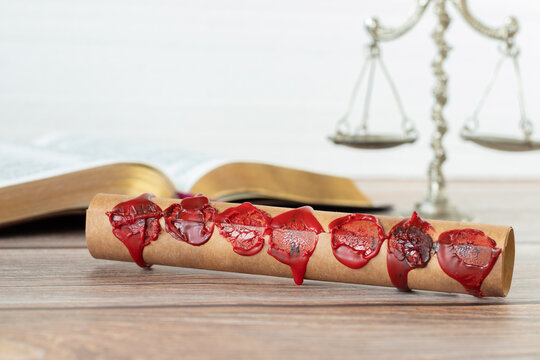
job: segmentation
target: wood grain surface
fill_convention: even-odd
[[[421,292],[404,293],[388,288],[308,281],[302,286],[295,286],[290,279],[157,266],[150,271],[141,270],[133,264],[92,259],[85,247],[82,217],[64,217],[0,230],[0,359],[150,359],[154,358],[195,359],[281,359],[410,358],[421,359],[444,358],[540,358],[540,243],[536,234],[540,212],[540,181],[515,181],[511,182],[453,182],[449,193],[457,204],[482,222],[512,225],[516,232],[516,265],[509,297],[480,299],[469,296]],[[359,184],[376,202],[393,202],[396,212],[407,211],[423,193],[424,183],[413,181],[372,181]]]

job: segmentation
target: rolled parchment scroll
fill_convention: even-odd
[[[294,210],[278,207],[243,205],[219,202],[209,202],[203,197],[182,200],[157,198],[142,196],[136,199],[121,195],[98,194],[93,198],[87,211],[86,228],[87,246],[92,256],[99,259],[134,261],[144,268],[154,264],[285,277],[293,277],[297,285],[306,279],[395,287],[404,290],[413,289],[457,293],[467,293],[477,296],[506,296],[511,284],[514,260],[514,233],[510,226],[478,224],[420,219],[415,213],[408,219],[394,217],[319,211],[306,207]]]

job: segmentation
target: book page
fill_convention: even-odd
[[[55,176],[71,172],[79,171],[90,167],[102,165],[98,162],[81,161],[81,158],[75,154],[64,153],[60,153],[31,146],[7,142],[0,143],[0,187],[18,184]]]
[[[215,168],[230,162],[229,160],[180,148],[163,146],[141,142],[125,140],[115,140],[71,133],[55,133],[46,136],[36,141],[36,145],[40,148],[48,151],[75,156],[82,162],[93,163],[100,162],[105,163],[132,162],[143,163],[154,166],[165,173],[175,185],[178,191],[187,192],[200,177]]]

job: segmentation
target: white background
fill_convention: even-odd
[[[384,59],[398,86],[407,112],[420,129],[421,139],[416,144],[391,150],[361,151],[334,146],[326,140],[344,109],[363,58],[363,47],[368,38],[363,29],[363,19],[376,14],[384,25],[397,25],[407,17],[414,1],[383,0],[375,1],[345,0],[209,0],[203,1],[79,0],[15,1],[1,0],[0,10],[0,140],[28,141],[52,129],[78,130],[93,133],[105,133],[112,137],[130,137],[217,153],[240,159],[261,161],[357,177],[423,177],[431,154],[428,143],[432,128],[430,117],[432,77],[430,65],[435,49],[430,35],[435,23],[433,8],[429,9],[417,27],[396,42],[382,44]],[[445,140],[449,160],[445,165],[445,173],[452,178],[524,178],[540,176],[540,152],[511,154],[487,150],[460,140],[457,134],[462,122],[473,110],[496,62],[497,43],[471,31],[449,2],[452,21],[446,38],[453,48],[445,67],[449,74],[449,102],[445,112],[450,130]],[[470,7],[486,24],[500,25],[506,15],[515,14],[522,24],[517,39],[522,51],[521,62],[529,116],[540,129],[540,69],[540,7],[537,1],[470,0]],[[508,65],[482,115],[484,129],[517,134],[518,112],[514,81]],[[397,111],[383,83],[377,83],[373,98],[372,121],[383,130],[398,126]]]

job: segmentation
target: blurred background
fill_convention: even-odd
[[[251,160],[358,178],[424,178],[428,162],[433,156],[428,144],[433,128],[430,121],[432,77],[430,63],[436,50],[430,35],[435,23],[432,6],[418,26],[400,40],[381,44],[383,58],[398,87],[407,113],[420,130],[420,140],[413,145],[378,151],[356,150],[335,146],[325,138],[334,131],[336,121],[343,113],[364,57],[364,46],[370,41],[363,27],[363,19],[376,14],[386,26],[399,25],[413,8],[413,1],[393,0],[366,1],[276,0],[136,1],[1,0],[0,8],[0,139],[28,142],[51,130],[73,130],[113,137],[128,137],[224,155],[233,159]],[[450,5],[451,23],[446,38],[453,48],[445,65],[449,78],[449,102],[445,113],[450,130],[444,142],[449,156],[444,169],[448,178],[530,178],[540,176],[540,153],[506,153],[489,150],[461,141],[458,131],[478,102],[498,59],[497,42],[473,32]],[[522,50],[521,63],[528,114],[540,131],[540,104],[538,100],[540,9],[536,1],[470,0],[470,9],[487,25],[500,25],[508,14],[517,16],[522,26],[516,40]],[[512,69],[507,62],[480,117],[483,129],[518,134],[519,111]],[[399,130],[399,115],[386,84],[376,82],[370,121],[380,130]]]

